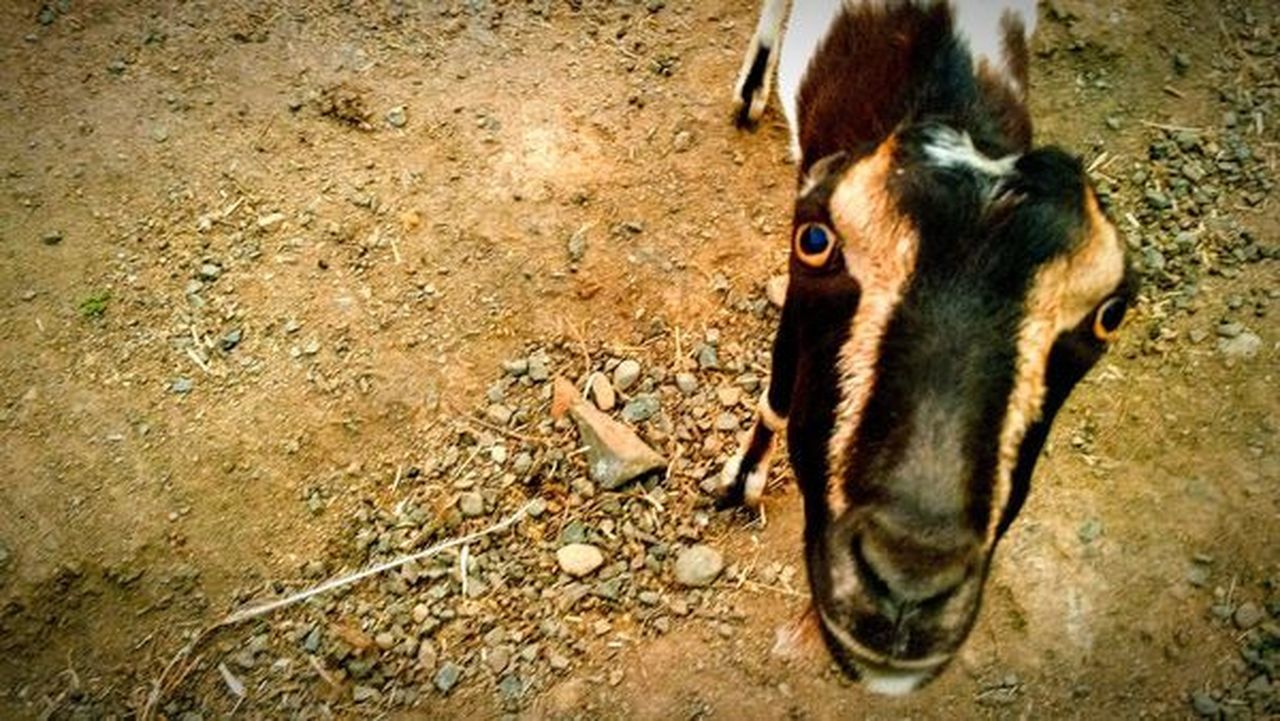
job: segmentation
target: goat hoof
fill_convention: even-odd
[[[762,501],[767,475],[767,469],[757,467],[749,470],[743,467],[743,454],[737,454],[728,461],[722,471],[716,490],[715,507],[719,510],[737,507],[758,508]]]

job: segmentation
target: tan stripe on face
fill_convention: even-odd
[[[829,208],[835,229],[844,240],[843,249],[847,268],[859,285],[860,295],[849,337],[841,349],[838,361],[838,373],[841,393],[835,416],[834,432],[828,447],[829,473],[827,495],[832,515],[839,515],[848,508],[849,502],[842,481],[851,462],[847,452],[855,435],[873,386],[874,373],[884,332],[915,265],[918,241],[917,231],[901,213],[888,194],[888,176],[891,171],[896,140],[890,138],[872,155],[860,161],[847,171],[832,195]]]
[[[991,518],[988,527],[987,542],[994,542],[996,528],[1011,492],[1012,476],[1021,443],[1028,427],[1039,418],[1045,392],[1045,375],[1049,355],[1054,343],[1062,332],[1077,325],[1122,282],[1125,269],[1124,249],[1115,228],[1102,214],[1092,189],[1086,189],[1085,208],[1085,238],[1074,252],[1052,262],[1041,269],[1032,284],[1018,338],[1015,382],[1000,435],[998,463]]]

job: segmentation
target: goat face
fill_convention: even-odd
[[[795,208],[788,291],[777,351],[794,353],[788,432],[791,460],[806,500],[805,560],[826,643],[849,673],[862,677],[874,691],[907,692],[940,672],[967,636],[976,616],[995,545],[1022,505],[1034,464],[1054,415],[1075,384],[1101,355],[1122,320],[1133,286],[1118,233],[1103,215],[1078,161],[1053,148],[993,160],[975,149],[966,135],[938,124],[921,124],[901,130],[859,156],[840,154],[815,163],[802,182]]]

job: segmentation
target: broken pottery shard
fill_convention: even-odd
[[[556,377],[552,404],[553,414],[559,417],[566,413],[574,420],[587,451],[587,458],[591,479],[604,490],[612,490],[638,478],[666,467],[666,459],[648,446],[628,427],[612,419],[585,401],[569,381]]]

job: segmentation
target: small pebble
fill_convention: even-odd
[[[592,545],[583,543],[574,543],[561,547],[556,553],[557,561],[562,571],[574,577],[580,577],[590,574],[601,566],[604,561],[603,555],[599,549]]]
[[[612,410],[616,404],[616,395],[613,386],[603,374],[596,373],[592,375],[589,387],[591,395],[597,407],[602,411],[607,412]]]
[[[461,513],[466,517],[476,517],[484,514],[485,505],[483,497],[479,492],[471,491],[460,494],[458,501],[458,506]]]
[[[453,662],[449,661],[442,665],[434,677],[434,685],[442,694],[448,694],[456,685],[461,675],[461,668]]]
[[[722,570],[724,566],[723,554],[713,548],[704,544],[698,544],[682,551],[676,559],[674,571],[677,582],[687,587],[703,587],[712,583]]]
[[[694,374],[687,372],[681,372],[676,374],[675,380],[677,387],[683,395],[692,395],[697,392],[699,386],[697,378]]]
[[[632,359],[625,359],[614,369],[613,376],[613,386],[620,392],[626,393],[636,382],[639,378],[641,370],[639,363]]]

